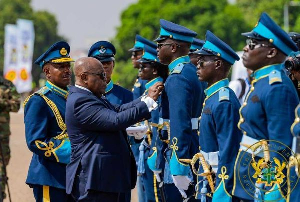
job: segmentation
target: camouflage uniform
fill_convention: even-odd
[[[17,92],[15,87],[12,82],[9,81],[0,76],[0,138],[2,149],[3,154],[4,158],[5,165],[7,166],[10,158],[9,137],[11,133],[10,134],[10,129],[9,125],[10,121],[10,117],[9,112],[16,112],[19,110],[20,106],[20,96]],[[2,159],[2,155],[0,152],[0,167],[1,171],[0,176],[0,190],[2,191],[2,195],[0,195],[0,200],[3,196],[4,199],[5,185],[5,180],[4,168]]]

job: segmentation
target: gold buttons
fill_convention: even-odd
[[[273,39],[269,39],[269,42],[272,43],[275,41]]]
[[[244,101],[243,106],[246,106],[247,104],[247,102],[245,102]]]

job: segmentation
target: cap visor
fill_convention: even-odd
[[[142,58],[138,60],[137,61],[141,63],[145,63],[156,62],[154,60],[150,60]]]
[[[107,62],[114,61],[114,58],[112,57],[108,57],[110,58],[97,59],[101,62]]]
[[[255,32],[251,31],[251,32],[242,33],[241,35],[242,35],[249,38],[260,40],[262,40],[266,39]]]
[[[140,51],[144,49],[140,48],[136,48],[134,47],[128,50],[130,52]]]
[[[162,41],[168,38],[169,37],[164,36],[160,36],[153,41],[157,42]]]
[[[193,54],[204,55],[215,55],[213,53],[205,51],[204,49],[200,49],[200,50],[192,52]]]

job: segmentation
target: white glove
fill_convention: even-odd
[[[153,171],[157,181],[158,182],[160,183],[161,181],[160,175],[158,175],[162,172],[160,171]]]
[[[181,175],[173,176],[172,174],[173,181],[176,187],[177,187],[180,192],[183,191],[184,193],[184,190],[188,190],[189,185],[191,181],[188,177],[189,176],[179,176]]]
[[[136,140],[137,139],[139,140],[142,139],[147,131],[148,127],[147,129],[147,126],[143,125],[139,126],[132,126],[127,128],[126,131],[129,136],[134,136]]]

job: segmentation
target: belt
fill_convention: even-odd
[[[261,146],[257,148],[254,152],[249,148],[250,146],[255,144],[261,140],[258,140],[249,136],[245,135],[243,135],[240,145],[240,150],[246,151],[247,152],[251,154],[255,153],[254,154],[255,156],[264,157],[263,151],[263,147],[261,147]],[[248,145],[249,145],[249,147],[245,146]]]
[[[205,159],[209,164],[212,168],[215,173],[217,173],[218,169],[218,163],[219,155],[219,151],[213,152],[205,152],[201,150],[200,152],[204,157]]]
[[[192,126],[192,130],[197,130],[199,125],[198,120],[198,118],[192,118],[191,121]],[[159,124],[164,124],[162,123],[166,122],[170,123],[170,120],[168,119],[159,118]],[[165,124],[162,129],[163,130],[167,130],[167,128]]]

